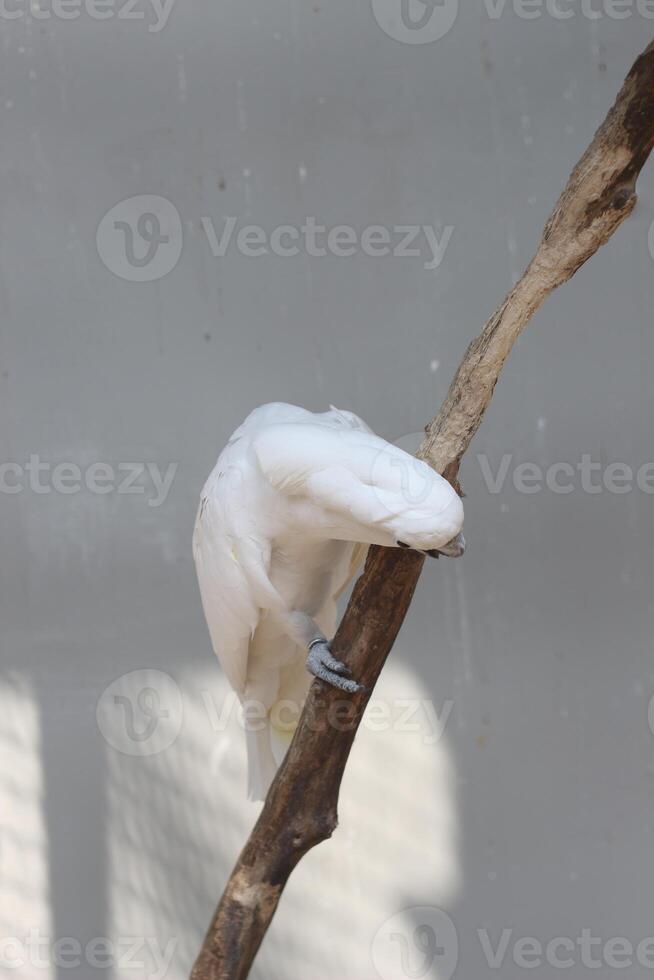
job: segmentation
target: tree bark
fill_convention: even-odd
[[[350,697],[317,680],[313,682],[290,749],[272,785],[261,814],[233,870],[191,975],[192,980],[245,980],[292,870],[309,849],[330,837],[336,827],[338,795],[342,776],[363,713],[410,604],[425,559],[412,552],[373,547],[333,642],[333,654],[347,663],[367,691]],[[428,426],[418,454],[458,488],[459,464],[481,422],[506,359],[520,333],[551,292],[567,280],[605,243],[632,211],[636,202],[635,184],[654,144],[654,41],[636,60],[611,110],[572,173],[544,229],[539,247],[527,270],[467,350],[439,413]]]

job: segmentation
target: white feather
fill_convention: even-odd
[[[276,403],[256,409],[234,433],[203,489],[194,532],[193,547],[202,601],[214,649],[231,684],[247,710],[259,704],[265,715],[264,723],[247,732],[251,796],[264,796],[277,764],[273,746],[278,756],[287,742],[312,678],[304,667],[313,629],[331,637],[336,622],[336,598],[345,589],[370,543],[396,547],[399,541],[422,550],[443,547],[459,533],[464,519],[461,501],[448,483],[426,465],[375,435],[358,416],[334,408],[317,415],[294,406]]]

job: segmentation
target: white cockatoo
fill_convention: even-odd
[[[336,600],[354,575],[369,544],[416,549],[431,556],[463,554],[463,504],[449,483],[423,462],[375,435],[357,415],[334,408],[319,414],[289,404],[275,403],[256,408],[233,434],[203,488],[193,536],[193,549],[203,606],[215,651],[230,683],[246,708],[250,722],[246,726],[250,798],[263,799],[276,770],[284,732],[288,736],[288,705],[301,706],[313,675],[349,693],[361,689],[345,665],[332,656],[328,639],[336,625]],[[252,705],[261,709],[254,722]]]

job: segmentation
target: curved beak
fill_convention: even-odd
[[[426,553],[431,557],[438,558],[442,555],[449,557],[459,557],[464,554],[466,547],[465,536],[460,532],[455,538],[439,549],[432,549]]]

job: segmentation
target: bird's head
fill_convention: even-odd
[[[463,502],[450,483],[425,462],[390,444],[384,444],[376,456],[370,473],[363,476],[375,499],[373,511],[374,525],[383,534],[385,546],[411,549],[437,558],[441,554],[454,557],[464,553],[465,541],[461,533],[464,520]]]
[[[442,556],[460,557],[465,551],[465,539],[461,531],[464,518],[463,505],[461,500],[454,490],[448,487],[448,501],[442,509],[432,509],[424,506],[405,511],[390,522],[391,526],[387,528],[393,538],[393,546],[414,550],[435,558]]]

